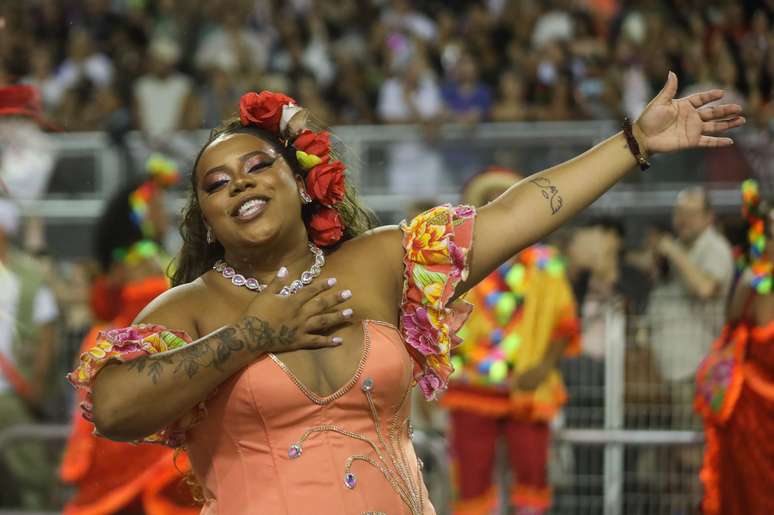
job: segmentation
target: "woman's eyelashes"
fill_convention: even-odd
[[[257,155],[257,156],[252,157],[245,161],[243,169],[246,173],[253,173],[261,170],[265,168],[269,167],[274,164],[275,160],[276,159],[266,156]]]
[[[253,174],[271,166],[275,163],[276,159],[272,158],[256,156],[246,161],[243,168],[244,173]],[[219,174],[211,174],[203,188],[209,195],[214,193],[231,180],[230,175],[223,173]]]

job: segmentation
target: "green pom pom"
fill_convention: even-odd
[[[506,275],[505,280],[506,284],[513,290],[518,290],[522,287],[525,275],[525,267],[521,264],[516,264],[512,266]]]
[[[495,311],[498,321],[502,324],[507,323],[511,318],[517,304],[513,294],[508,293],[504,293],[497,302],[495,307]]]
[[[521,336],[515,333],[511,333],[505,338],[500,345],[506,356],[510,358],[515,354],[519,347],[521,343]]]
[[[508,369],[507,365],[505,361],[495,361],[491,366],[489,372],[489,378],[492,382],[496,383],[500,383],[506,379],[508,373]]]
[[[763,278],[759,284],[756,291],[760,294],[767,294],[771,293],[772,289],[772,276],[768,276]]]
[[[561,259],[557,258],[553,258],[548,264],[546,269],[549,275],[556,276],[560,275],[564,272],[565,266],[564,268],[564,263]]]

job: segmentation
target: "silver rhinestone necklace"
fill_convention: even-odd
[[[299,279],[294,280],[288,285],[282,288],[279,294],[285,296],[294,294],[302,288],[310,284],[312,280],[320,275],[322,267],[325,265],[325,257],[323,251],[311,242],[308,242],[309,248],[314,256],[314,264],[307,270],[302,273]],[[237,287],[244,287],[252,291],[262,292],[267,286],[254,277],[246,277],[238,272],[224,260],[220,259],[211,267]]]

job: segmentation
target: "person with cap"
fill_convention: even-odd
[[[51,383],[49,378],[56,351],[56,323],[59,312],[53,292],[45,282],[43,268],[35,259],[14,246],[11,241],[18,232],[20,213],[17,200],[38,197],[44,190],[51,164],[45,156],[35,155],[36,144],[45,138],[35,138],[30,141],[17,140],[18,146],[11,146],[3,136],[14,132],[8,128],[20,129],[27,135],[38,136],[38,125],[49,126],[41,112],[40,96],[35,88],[24,84],[0,88],[0,149],[2,153],[0,175],[4,191],[0,200],[0,317],[0,432],[14,426],[33,423],[41,417]],[[15,504],[29,510],[40,510],[49,507],[49,498],[53,477],[45,451],[39,442],[23,440],[0,449],[0,461],[10,477],[3,480],[4,490],[16,492]]]
[[[164,210],[165,189],[178,182],[179,176],[175,163],[160,155],[153,155],[146,164],[148,175],[144,181],[134,180],[112,196],[98,222],[95,241],[96,257],[103,271],[92,292],[92,308],[98,321],[84,339],[81,353],[93,347],[100,332],[127,325],[154,298],[168,289],[169,281],[165,274],[169,260],[160,245],[168,224]],[[184,481],[183,471],[189,468],[187,457],[162,446],[147,445],[137,446],[96,437],[92,423],[75,413],[59,473],[61,480],[75,487],[75,493],[62,510],[65,515],[140,513],[148,515],[192,515],[199,512]]]
[[[577,354],[580,349],[580,334],[575,302],[561,257],[549,246],[537,244],[527,248],[495,270],[468,293],[465,298],[474,305],[474,310],[458,335],[464,341],[451,356],[454,369],[447,391],[440,403],[450,411],[451,449],[456,485],[455,515],[473,515],[490,513],[497,503],[497,493],[492,481],[497,442],[502,437],[506,439],[513,480],[509,497],[517,515],[536,515],[546,513],[551,503],[551,493],[547,481],[547,464],[549,445],[549,424],[567,397],[557,366],[560,356]],[[506,169],[491,168],[471,179],[462,192],[465,203],[481,207],[497,197],[522,178],[519,174]]]

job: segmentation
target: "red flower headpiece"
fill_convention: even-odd
[[[315,204],[315,212],[308,224],[308,230],[313,242],[320,246],[330,246],[340,241],[344,232],[344,224],[335,206],[345,198],[345,165],[339,160],[331,161],[330,152],[330,135],[327,131],[315,132],[305,128],[309,113],[295,103],[294,99],[283,94],[266,91],[258,93],[251,92],[243,95],[240,100],[240,119],[243,126],[255,125],[277,136],[284,144],[293,146],[299,166],[307,173],[305,178],[307,191]]]

